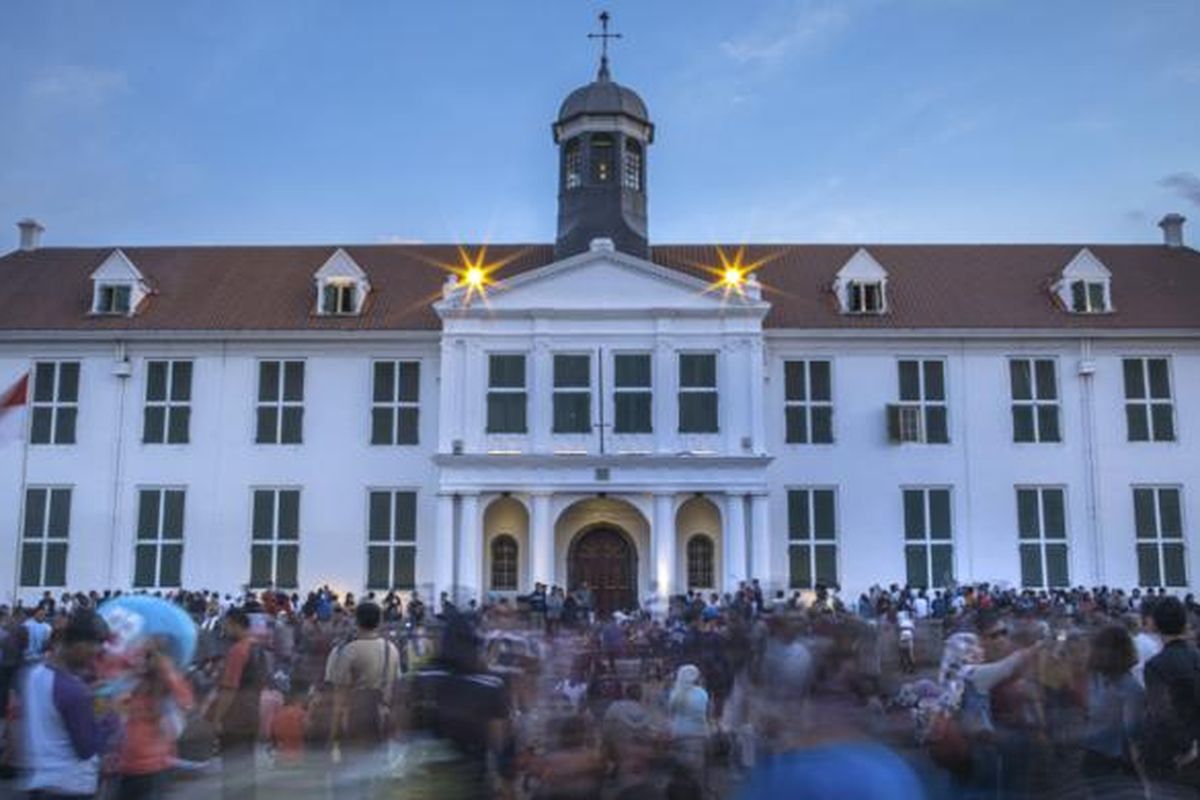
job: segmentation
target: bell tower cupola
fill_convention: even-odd
[[[645,104],[635,92],[611,80],[607,51],[608,40],[622,36],[608,32],[608,12],[600,14],[602,32],[588,37],[602,40],[599,70],[594,81],[571,92],[562,104],[553,127],[554,142],[559,146],[560,165],[556,260],[587,251],[594,238],[610,238],[618,251],[648,259],[649,253],[647,222],[646,153],[655,133]]]

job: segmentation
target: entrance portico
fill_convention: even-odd
[[[757,573],[769,552],[768,514],[760,477],[765,457],[540,456],[442,455],[436,592],[447,591],[459,601],[525,593],[537,583],[575,589],[581,581],[604,576],[608,603],[654,606],[687,589],[727,592]],[[604,462],[609,480],[597,486],[596,477],[600,460]]]

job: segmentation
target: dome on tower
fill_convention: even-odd
[[[571,92],[562,103],[558,116],[558,122],[563,123],[578,116],[594,114],[621,114],[642,122],[649,122],[649,114],[644,102],[635,91],[610,80],[605,64],[596,80]]]

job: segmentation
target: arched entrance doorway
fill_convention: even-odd
[[[594,608],[598,613],[629,609],[637,606],[637,561],[636,550],[624,532],[610,525],[599,525],[582,533],[572,542],[568,555],[568,587],[573,590],[587,582],[594,596]]]

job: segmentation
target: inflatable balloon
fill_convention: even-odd
[[[165,654],[169,656],[178,668],[186,669],[195,653],[197,638],[196,623],[178,606],[160,598],[142,595],[130,595],[113,598],[101,604],[98,611],[110,628],[110,638],[106,648],[107,654],[120,661],[133,656],[152,638],[158,639]]]

